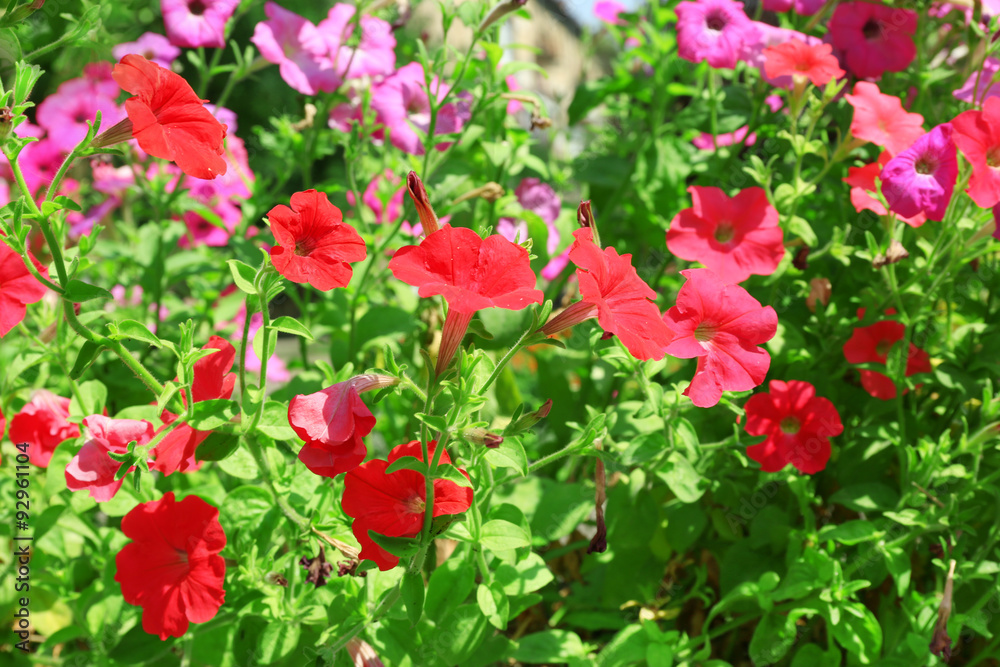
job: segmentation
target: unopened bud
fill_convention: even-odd
[[[543,129],[541,130],[548,129],[552,124],[552,118],[544,117],[536,113],[532,113],[530,130]]]
[[[454,205],[475,198],[480,197],[489,202],[493,202],[497,200],[505,194],[504,188],[495,182],[489,182],[484,185],[469,191],[456,198],[451,204]]]
[[[601,246],[599,234],[591,206],[590,200],[586,200],[581,202],[578,208],[577,215],[577,220],[580,226],[591,229],[594,244],[600,248]]]
[[[265,582],[269,584],[284,587],[288,587],[288,582],[286,578],[280,573],[271,571],[267,573],[264,578]]]
[[[550,412],[553,404],[551,398],[544,402],[540,408],[533,412],[522,415],[510,430],[511,433],[519,433],[530,428],[546,417]]]
[[[892,239],[885,254],[880,254],[875,257],[872,262],[873,268],[878,269],[885,265],[895,263],[909,257],[909,253],[901,243],[897,239]]]
[[[440,229],[438,218],[429,201],[428,195],[424,185],[421,180],[414,171],[410,171],[407,177],[407,189],[416,207],[425,237],[429,236]]]
[[[492,449],[499,447],[503,441],[503,437],[497,434],[492,433],[483,428],[476,427],[463,431],[463,437],[471,443],[483,446]]]
[[[481,34],[487,29],[501,19],[523,7],[527,2],[527,0],[503,0],[494,7],[480,25],[477,32]]]
[[[0,108],[0,142],[6,139],[13,133],[13,117],[12,110],[7,106]]]
[[[372,647],[364,641],[356,637],[348,641],[346,648],[352,660],[354,667],[385,667]]]
[[[364,374],[352,377],[350,381],[352,385],[359,394],[370,391],[377,390],[396,385],[400,382],[399,378],[392,376],[377,374]]]
[[[0,20],[0,27],[9,27],[26,19],[37,10],[41,9],[44,4],[44,0],[33,0],[32,2],[21,5],[11,10],[8,14],[3,16]]]

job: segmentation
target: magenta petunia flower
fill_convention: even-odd
[[[681,57],[697,64],[706,59],[711,67],[733,69],[741,57],[741,50],[760,39],[759,30],[743,11],[743,4],[732,0],[699,0],[682,2],[676,7],[678,52]]]
[[[916,48],[912,39],[917,27],[917,13],[911,10],[895,8],[867,2],[846,2],[837,5],[829,22],[829,33],[834,48],[845,53],[846,67],[858,78],[878,78],[886,71],[898,72],[906,69],[916,56]]]
[[[423,66],[417,62],[412,62],[400,68],[375,87],[372,93],[371,106],[378,114],[378,120],[389,132],[391,143],[404,152],[415,155],[424,155],[423,135],[430,129],[430,104]],[[459,132],[471,116],[471,110],[467,95],[460,94],[438,110],[435,135]],[[442,101],[449,88],[434,76],[431,81],[431,86],[438,101]],[[445,150],[450,143],[444,142],[436,146],[438,150]]]
[[[826,0],[763,0],[763,7],[764,11],[783,12],[793,10],[798,14],[805,16],[814,15],[823,5]]]
[[[268,20],[257,24],[251,39],[266,60],[279,65],[280,74],[287,84],[295,90],[307,95],[316,95],[319,91],[332,92],[341,84],[341,78],[333,68],[329,58],[329,45],[315,25],[306,19],[272,2],[267,2],[264,7]]]
[[[952,137],[953,131],[951,124],[947,123],[938,126],[920,138],[909,148],[900,153],[887,163],[881,173],[882,191],[891,210],[904,217],[912,217],[923,211],[930,220],[941,220],[944,216],[957,180],[958,166],[955,142]]]
[[[678,295],[676,305],[664,314],[664,321],[673,334],[673,339],[664,349],[666,354],[681,358],[698,358],[697,368],[691,383],[684,392],[698,408],[717,405],[723,391],[746,391],[762,383],[769,369],[770,355],[760,346],[774,337],[777,330],[777,315],[771,306],[764,307],[739,285],[727,285],[709,269],[690,269],[680,272],[687,278]]]
[[[120,61],[125,55],[132,54],[141,55],[150,61],[156,63],[165,68],[169,69],[174,61],[180,54],[181,49],[173,45],[167,37],[153,32],[146,32],[136,41],[116,45],[112,50],[115,60]]]
[[[60,150],[68,153],[85,137],[88,130],[87,121],[94,122],[98,111],[102,114],[101,128],[110,128],[125,117],[124,111],[115,103],[114,96],[100,95],[93,83],[83,78],[68,80],[60,85],[55,94],[49,96],[39,105],[36,117],[38,124],[47,130],[47,138]]]
[[[601,21],[611,25],[625,25],[625,21],[619,19],[619,15],[626,11],[626,7],[616,0],[598,0],[594,6],[594,15]]]
[[[173,45],[190,48],[204,47],[217,48],[225,48],[225,24],[232,16],[241,0],[161,0],[161,7],[167,36]]]
[[[331,65],[342,79],[353,78],[364,76],[379,76],[391,74],[395,68],[395,51],[396,41],[389,23],[376,17],[365,15],[360,18],[361,37],[356,46],[350,46],[346,44],[351,37],[355,7],[349,4],[337,3],[329,10],[328,17],[318,24],[317,31],[326,43]]]
[[[986,58],[982,66],[981,70],[973,71],[962,87],[954,91],[953,95],[958,99],[971,104],[974,100],[977,104],[981,104],[991,97],[1000,97],[1000,83],[994,83],[994,77],[1000,70],[1000,59],[991,56]]]
[[[710,133],[704,132],[700,135],[692,139],[692,143],[697,149],[708,151],[713,151],[720,147],[731,146],[731,145],[740,144],[747,146],[751,146],[755,144],[757,138],[756,134],[752,132],[748,134],[749,126],[743,126],[733,132],[720,134],[713,137]]]

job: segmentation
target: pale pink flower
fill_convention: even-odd
[[[319,23],[317,27],[319,33],[326,42],[331,65],[342,79],[388,75],[395,69],[395,51],[396,41],[389,23],[376,17],[365,15],[360,18],[361,37],[356,47],[346,45],[351,36],[351,31],[355,9],[353,5],[338,3],[329,10],[328,17]]]
[[[94,123],[98,110],[102,114],[101,128],[111,127],[124,117],[124,113],[115,102],[113,96],[106,96],[98,93],[94,83],[84,78],[68,80],[60,85],[56,92],[48,97],[39,105],[36,116],[37,121],[47,132],[48,139],[59,149],[68,153],[86,136],[88,129],[87,121]]]
[[[177,46],[191,48],[203,47],[218,48],[225,48],[225,24],[232,16],[241,0],[161,0],[161,8],[167,35],[171,43]]]
[[[137,41],[120,44],[112,48],[112,53],[115,59],[120,61],[127,54],[138,54],[150,61],[158,64],[169,70],[173,62],[179,56],[181,51],[178,47],[173,45],[167,37],[153,32],[146,32]]]
[[[280,74],[287,84],[297,91],[307,95],[316,95],[319,91],[332,92],[341,84],[341,78],[333,68],[329,58],[329,46],[316,26],[306,19],[272,2],[267,2],[264,7],[268,20],[257,24],[252,40],[266,60],[279,65]]]

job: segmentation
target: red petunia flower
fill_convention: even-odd
[[[763,52],[765,59],[765,71],[767,76],[773,78],[784,76],[792,76],[794,80],[803,80],[807,78],[817,87],[825,86],[829,81],[841,78],[845,73],[839,66],[837,58],[832,55],[832,46],[826,43],[810,45],[798,39],[792,39],[787,42],[766,48]]]
[[[860,167],[848,167],[848,176],[841,179],[851,187],[850,198],[852,204],[859,213],[864,210],[869,210],[880,216],[889,214],[889,212],[881,202],[872,195],[876,192],[876,180],[891,157],[888,151],[883,151],[876,162]],[[920,212],[911,217],[899,216],[900,220],[913,227],[920,227],[927,219],[926,213]]]
[[[543,293],[535,287],[537,279],[531,268],[527,250],[499,235],[492,235],[483,240],[474,230],[444,226],[430,234],[417,246],[405,246],[396,251],[388,266],[396,278],[419,289],[418,294],[425,298],[441,294],[449,305],[437,365],[437,373],[443,371],[458,347],[472,317],[479,310],[496,307],[519,311],[530,304],[542,302]]]
[[[700,262],[715,273],[726,283],[740,283],[751,275],[770,275],[775,271],[784,256],[783,233],[778,224],[778,212],[768,201],[765,191],[758,187],[747,188],[732,198],[716,187],[691,186],[687,189],[691,193],[693,206],[680,212],[671,222],[666,237],[667,248],[674,254],[686,260]]]
[[[202,349],[215,349],[219,351],[197,360],[193,366],[192,399],[197,402],[213,399],[228,399],[232,396],[237,374],[229,372],[235,362],[236,351],[232,344],[218,336],[212,336]],[[177,471],[184,472],[196,470],[200,466],[195,459],[195,450],[210,435],[211,431],[197,431],[185,423],[171,430],[153,449],[155,460],[151,467],[167,475]],[[164,424],[160,430],[164,429],[178,418],[165,410],[162,417]],[[181,394],[184,405],[188,405],[187,397],[182,390]]]
[[[227,166],[222,157],[227,126],[221,123],[204,107],[204,103],[181,76],[137,54],[124,55],[111,74],[120,87],[135,96],[124,102],[128,118],[95,138],[92,147],[110,146],[134,136],[142,150],[156,157],[174,162],[185,174],[202,179],[212,179],[226,173]]]
[[[973,171],[967,192],[976,204],[983,208],[991,208],[1000,202],[1000,98],[990,97],[984,101],[983,110],[972,110],[961,113],[951,122],[954,132],[952,138],[973,167]]]
[[[838,4],[831,17],[828,27],[833,48],[844,53],[847,67],[857,78],[877,78],[886,71],[899,72],[905,70],[916,56],[916,48],[912,38],[917,29],[917,13],[911,10],[895,8],[867,2],[848,2]]]
[[[271,261],[279,273],[293,282],[310,285],[325,292],[349,284],[353,272],[350,264],[366,259],[366,248],[363,240],[353,227],[342,222],[342,212],[330,203],[326,194],[311,189],[291,195],[291,208],[283,205],[274,206],[267,214],[277,245],[270,249]]]
[[[11,419],[10,430],[10,440],[15,443],[29,443],[28,453],[30,462],[41,468],[47,468],[56,448],[67,439],[80,437],[80,430],[77,425],[68,421],[71,399],[58,396],[44,389],[35,392],[31,400]]]
[[[787,382],[772,380],[769,384],[769,393],[758,393],[751,397],[744,406],[747,418],[745,428],[748,434],[756,436],[768,436],[764,442],[747,448],[746,453],[752,459],[760,463],[762,472],[778,472],[790,463],[802,473],[812,474],[824,469],[831,453],[830,438],[841,434],[843,429],[839,414],[829,399],[815,396],[815,387],[808,382],[793,380]]]
[[[691,383],[684,392],[698,408],[717,405],[723,391],[746,391],[762,383],[769,367],[770,357],[760,345],[773,338],[777,330],[777,315],[771,306],[764,307],[739,285],[727,285],[709,269],[690,269],[680,272],[688,279],[677,296],[677,304],[664,315],[664,321],[673,334],[673,339],[665,348],[666,354],[681,358],[698,358],[697,368]]]
[[[66,467],[65,474],[67,486],[71,491],[87,489],[95,501],[104,502],[112,499],[124,482],[124,478],[115,481],[116,473],[121,465],[109,457],[109,452],[120,454],[127,453],[129,442],[136,441],[138,445],[144,445],[150,441],[154,433],[153,425],[145,420],[111,419],[103,415],[92,415],[84,418],[83,423],[86,429],[87,441]]]
[[[670,341],[670,332],[662,321],[662,316],[655,302],[656,294],[638,275],[631,263],[631,254],[619,255],[614,248],[609,247],[602,250],[594,243],[592,230],[587,226],[574,231],[574,242],[569,251],[569,259],[576,265],[581,299],[545,324],[541,332],[551,335],[596,316],[599,324],[607,333],[617,335],[632,355],[638,359],[662,359],[663,347]]]
[[[843,349],[846,360],[851,364],[868,363],[885,364],[889,352],[894,344],[905,337],[905,326],[899,322],[888,320],[883,320],[866,327],[855,328],[850,339],[844,344]],[[893,380],[880,372],[868,370],[860,370],[862,385],[869,394],[882,400],[889,400],[896,397],[897,389]],[[907,355],[906,377],[919,373],[932,372],[928,353],[911,343]],[[859,318],[864,315],[860,312]]]
[[[19,254],[0,239],[0,338],[6,335],[24,319],[28,306],[41,300],[47,288],[30,273]],[[48,277],[47,269],[29,253],[29,257],[42,276]]]
[[[909,147],[919,138],[924,135],[923,118],[919,113],[910,113],[903,109],[902,104],[899,98],[881,93],[877,84],[860,80],[854,87],[853,94],[845,94],[845,97],[855,110],[850,129],[853,136],[858,139],[871,142],[884,147],[894,156]]]
[[[373,560],[383,572],[398,565],[399,559],[376,544],[368,535],[369,530],[391,537],[414,537],[422,531],[426,504],[426,487],[424,475],[412,470],[402,469],[390,474],[384,473],[390,464],[402,457],[411,456],[423,460],[420,441],[413,441],[392,448],[387,461],[371,460],[346,473],[342,505],[344,512],[355,519],[351,528],[362,549],[359,558]],[[447,480],[437,479],[434,483],[434,499],[433,516],[460,514],[470,509],[473,498],[473,490]],[[427,454],[433,459],[436,441],[430,441]],[[440,463],[452,463],[445,450],[441,456]]]
[[[122,519],[121,531],[133,541],[123,547],[116,557],[115,581],[119,582],[126,603],[143,607],[142,624],[144,630],[165,640],[168,636],[179,637],[185,634],[190,623],[202,623],[214,618],[224,601],[225,560],[217,554],[226,546],[226,536],[218,518],[220,511],[194,494],[176,503],[173,492],[168,492],[160,500],[139,504]]]
[[[388,386],[399,381],[395,378],[376,375],[360,375],[311,394],[294,396],[289,403],[288,418],[290,426],[305,443],[297,457],[315,474],[331,478],[355,468],[363,461],[367,453],[362,438],[370,433],[376,424],[376,419],[360,397],[360,393]]]

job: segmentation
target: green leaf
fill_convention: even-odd
[[[233,453],[219,462],[219,467],[228,474],[241,479],[250,480],[254,480],[260,478],[260,472],[257,464],[252,455],[244,447],[237,447]]]
[[[530,545],[530,536],[524,528],[505,520],[494,519],[487,522],[482,526],[480,544],[493,552],[517,549]]]
[[[856,656],[864,664],[868,664],[881,654],[882,639],[882,630],[876,618],[865,606],[859,603],[848,603],[840,608],[840,620],[830,624],[834,637],[843,647]]]
[[[296,437],[296,434],[289,424],[287,405],[276,401],[266,401],[263,413],[257,426],[258,430],[274,440],[294,441]]]
[[[422,616],[425,593],[425,586],[421,572],[408,572],[404,574],[400,584],[402,597],[411,626],[415,626]]]
[[[288,623],[279,620],[270,622],[261,634],[258,645],[258,652],[254,659],[263,665],[267,665],[276,663],[291,655],[298,643],[301,632],[301,626],[296,623]]]
[[[462,487],[472,488],[472,484],[468,478],[460,472],[456,466],[449,464],[441,464],[436,470],[436,475],[438,479],[442,479],[450,481]]]
[[[416,413],[415,415],[418,420],[425,424],[434,431],[441,432],[448,430],[448,423],[446,417],[439,415],[429,415],[422,413]]]
[[[911,576],[911,560],[908,553],[902,547],[886,547],[884,551],[887,569],[894,579],[897,595],[903,598],[910,584]]]
[[[797,651],[791,663],[791,667],[839,667],[842,663],[840,651],[834,648],[829,652],[824,652],[820,647],[815,644],[806,644]]]
[[[231,433],[227,433],[215,431],[210,434],[206,439],[199,444],[195,452],[196,461],[220,461],[225,459],[231,455],[238,449],[240,442],[238,435]]]
[[[236,259],[227,260],[236,286],[245,293],[255,295],[258,293],[254,285],[256,274],[256,270],[252,267]]]
[[[77,384],[77,392],[74,394],[70,404],[70,416],[85,416],[101,414],[106,404],[108,391],[104,384],[96,379]],[[83,401],[82,406],[77,399],[77,393]]]
[[[277,318],[270,323],[269,328],[303,337],[309,340],[315,340],[309,329],[303,324],[294,318],[289,316],[282,316]]]
[[[553,629],[525,636],[519,640],[517,649],[513,653],[511,657],[524,663],[532,664],[555,663],[565,664],[569,658],[586,656],[586,651],[580,638],[576,633],[563,630]]]
[[[66,286],[64,291],[63,298],[74,303],[80,303],[95,299],[113,299],[112,294],[106,289],[74,279],[69,281]]]
[[[882,483],[861,483],[846,486],[833,493],[830,498],[831,502],[838,503],[856,511],[863,512],[877,510],[894,510],[899,503],[899,495],[896,490]]]
[[[790,233],[800,237],[805,244],[810,247],[814,247],[818,245],[818,238],[809,222],[800,216],[792,216],[787,221],[787,228]]]
[[[794,624],[790,620],[789,616],[770,611],[759,621],[749,644],[749,656],[753,663],[758,666],[769,665],[779,662],[794,644],[796,634],[794,628]]]
[[[78,380],[86,369],[96,360],[103,348],[99,345],[90,341],[85,341],[81,347],[73,367],[70,372],[70,377],[75,380]]]
[[[494,581],[491,585],[479,584],[477,591],[477,601],[483,614],[493,626],[502,631],[506,629],[509,613],[509,599],[503,588],[498,582]]]
[[[414,456],[405,456],[397,459],[386,468],[385,474],[390,474],[403,469],[416,471],[422,475],[426,475],[428,471],[428,466],[425,462]]]
[[[526,476],[528,473],[528,465],[527,456],[523,446],[519,438],[513,437],[505,437],[503,442],[496,448],[488,450],[485,455],[486,460],[494,466],[512,468],[520,474]]]
[[[463,665],[485,639],[488,625],[477,604],[463,604],[451,611],[438,625],[434,636],[429,645],[434,647],[435,652],[442,663],[448,665]]]
[[[852,520],[842,524],[824,527],[819,534],[819,540],[833,540],[845,545],[853,545],[872,540],[880,536],[882,532],[873,523],[863,520]]]
[[[666,464],[666,470],[658,471],[657,475],[667,484],[670,489],[683,503],[695,503],[704,493],[707,485],[703,484],[704,480],[687,459],[679,452],[674,451],[668,458]]]
[[[189,409],[189,414],[186,421],[193,429],[201,431],[208,431],[219,427],[230,422],[239,412],[239,408],[236,402],[228,399],[211,399],[195,402]]]
[[[368,535],[376,544],[392,554],[400,558],[406,558],[416,553],[420,545],[419,539],[413,538],[397,537],[387,536],[377,533],[373,530],[369,530]]]
[[[178,384],[172,381],[168,381],[164,386],[164,390],[157,400],[157,413],[162,412],[166,407],[174,396],[179,392],[180,388]]]
[[[135,320],[128,319],[117,323],[118,335],[114,338],[125,337],[141,341],[157,347],[163,347],[163,342],[144,325]]]

